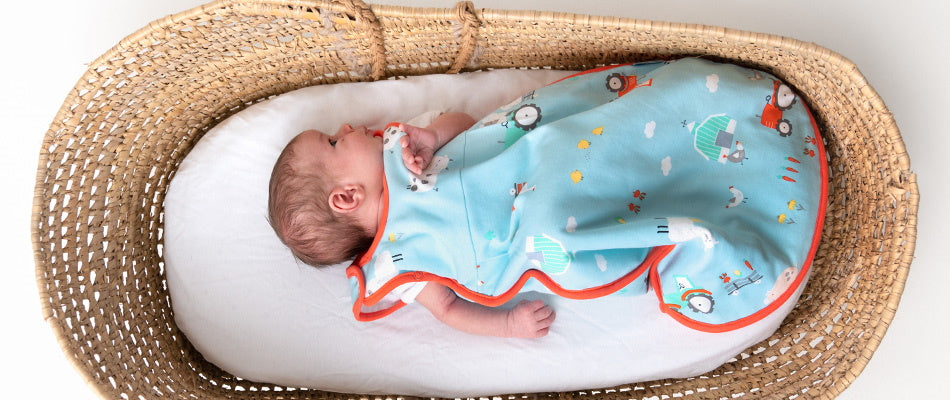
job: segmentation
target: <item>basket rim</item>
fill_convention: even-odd
[[[480,8],[472,10],[480,21],[524,19],[540,22],[605,25],[622,29],[691,33],[706,37],[715,37],[810,53],[846,71],[862,88],[862,94],[883,118],[884,129],[898,154],[896,158],[904,171],[911,171],[910,160],[894,118],[878,94],[870,85],[854,63],[840,54],[816,44],[783,36],[710,25],[657,21],[534,10],[499,10]],[[79,89],[88,86],[88,81],[95,76],[95,70],[120,54],[123,49],[132,48],[151,33],[164,30],[190,18],[201,15],[212,15],[218,10],[235,6],[252,8],[256,5],[284,4],[307,6],[316,4],[312,1],[296,0],[216,0],[202,5],[157,19],[128,35],[92,62],[70,91],[52,121],[62,121],[70,111],[70,105],[79,101]],[[888,306],[880,317],[883,323],[876,326],[870,343],[860,351],[860,355],[847,372],[838,376],[826,395],[833,398],[845,390],[865,368],[879,345],[893,319],[905,285],[916,246],[916,230],[919,195],[915,175],[911,173],[907,175],[909,189],[906,193],[910,211],[905,229],[911,239],[900,245],[905,250],[899,262],[901,267],[886,301]],[[34,189],[31,225],[35,270],[43,317],[48,322],[61,349],[66,353],[71,339],[63,326],[55,323],[43,275],[46,263],[41,253],[42,240],[39,228],[42,208],[46,207],[43,194],[47,165],[56,152],[49,151],[56,135],[51,123],[41,144]],[[408,16],[436,18],[455,17],[457,9],[384,5],[371,5],[372,13],[385,17]],[[107,398],[106,388],[97,383],[82,361],[76,357],[67,357],[85,381],[100,397]],[[334,4],[339,7],[339,1],[350,2],[360,0],[342,0],[330,2],[323,0],[322,4]]]

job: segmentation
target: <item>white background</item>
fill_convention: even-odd
[[[950,118],[950,81],[946,68],[950,63],[950,3],[942,0],[864,1],[806,0],[785,1],[631,0],[474,0],[476,8],[544,10],[714,25],[781,35],[815,43],[844,55],[856,64],[895,115],[916,172],[921,195],[916,255],[897,315],[869,365],[840,399],[935,398],[945,396],[946,361],[950,355],[944,336],[950,327],[942,298],[950,281],[950,246],[945,225],[950,222],[946,200],[950,195],[945,158],[950,145],[947,123]],[[1,188],[0,207],[0,252],[3,257],[0,293],[4,328],[0,333],[0,385],[6,398],[22,388],[24,397],[36,399],[95,399],[95,395],[63,355],[41,314],[35,279],[29,226],[36,166],[42,137],[66,96],[88,64],[123,38],[154,20],[203,4],[203,0],[170,0],[139,2],[112,0],[53,0],[37,3],[21,0],[6,4],[0,31],[4,50],[0,66],[0,114],[6,127],[0,135]],[[454,0],[377,0],[381,3],[434,7],[454,7]]]

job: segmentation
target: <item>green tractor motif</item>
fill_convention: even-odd
[[[546,235],[541,235],[537,236],[527,237],[525,250],[527,259],[527,264],[550,275],[559,275],[564,273],[569,269],[573,256],[565,250],[562,244],[556,240]]]
[[[525,104],[512,111],[507,114],[507,120],[501,124],[506,127],[506,133],[504,143],[505,148],[509,147],[530,131],[537,127],[540,122],[542,117],[540,108],[535,104]]]
[[[673,309],[682,313],[684,307],[688,308],[694,312],[708,314],[712,312],[714,308],[715,302],[710,291],[700,288],[695,288],[689,278],[685,276],[678,275],[674,277],[679,288],[677,292],[664,294],[664,301],[665,305]]]

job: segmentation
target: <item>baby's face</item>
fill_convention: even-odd
[[[308,160],[316,161],[316,167],[327,168],[337,180],[352,181],[363,183],[374,183],[382,179],[383,173],[383,164],[382,155],[383,147],[382,138],[373,136],[373,133],[362,126],[354,127],[344,123],[335,134],[331,136],[316,130],[306,131],[300,134],[299,145]]]

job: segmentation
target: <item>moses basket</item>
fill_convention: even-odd
[[[850,60],[821,47],[787,38],[716,27],[545,12],[519,12],[476,9],[467,1],[452,9],[369,6],[358,0],[222,0],[153,22],[128,37],[92,63],[66,99],[44,139],[39,162],[32,223],[37,279],[44,312],[64,351],[89,383],[105,398],[256,399],[366,398],[360,395],[334,393],[248,381],[229,374],[203,359],[175,325],[165,278],[163,256],[163,198],[179,164],[195,144],[213,125],[256,102],[305,86],[487,69],[544,68],[580,70],[616,63],[699,55],[768,71],[796,87],[815,114],[828,148],[830,184],[827,214],[811,278],[797,306],[775,334],[710,373],[687,379],[673,379],[562,393],[498,394],[503,398],[729,398],[742,396],[776,398],[833,398],[846,388],[867,364],[894,316],[911,262],[915,243],[918,191],[901,136],[888,109]]]

